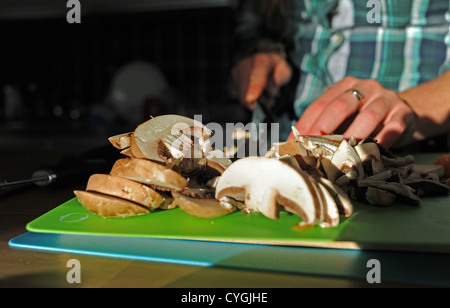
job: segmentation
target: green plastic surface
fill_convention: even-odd
[[[323,228],[317,227],[301,230],[291,228],[300,222],[300,217],[283,212],[278,220],[271,220],[258,213],[244,214],[237,212],[226,216],[213,219],[196,218],[185,213],[180,209],[162,210],[146,215],[128,218],[102,218],[89,212],[74,198],[27,224],[27,230],[33,232],[65,234],[73,234],[159,238],[185,239],[250,243],[354,249],[377,249],[403,251],[450,252],[450,197],[423,197],[421,207],[397,204],[387,209],[354,202],[355,212],[351,217],[342,220],[337,228]],[[431,157],[422,156],[420,161],[430,161]]]
[[[418,251],[450,252],[450,197],[426,198],[421,207],[413,207],[399,204],[390,208],[382,208],[356,203],[355,212],[350,218],[344,219],[337,228],[322,228],[318,227],[302,230],[296,230],[291,227],[299,223],[300,218],[283,212],[279,220],[271,220],[258,213],[244,214],[237,212],[223,217],[212,219],[204,219],[191,216],[178,209],[159,211],[146,215],[128,218],[103,218],[90,213],[82,207],[75,198],[52,210],[28,224],[27,231],[49,233],[124,236],[141,237],[228,241],[237,242],[339,248],[359,248]]]

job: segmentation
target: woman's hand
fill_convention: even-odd
[[[256,102],[263,92],[268,96],[269,102],[273,100],[278,92],[279,88],[290,80],[291,76],[291,70],[286,60],[278,54],[274,53],[258,53],[254,55],[247,57],[240,61],[232,71],[233,78],[237,88],[240,102],[246,107],[251,110],[253,110]]]
[[[352,77],[347,77],[331,87],[306,109],[296,126],[300,133],[304,135],[321,135],[337,133],[343,133],[346,138],[353,136],[358,140],[372,137],[385,147],[389,147],[397,143],[402,143],[401,138],[407,129],[414,130],[416,116],[413,111],[395,92],[385,89],[377,81],[359,79]]]

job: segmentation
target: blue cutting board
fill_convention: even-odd
[[[296,274],[361,279],[365,280],[367,274],[371,268],[367,264],[370,259],[377,259],[380,263],[381,282],[390,282],[424,284],[439,286],[450,286],[450,265],[447,254],[407,253],[337,249],[307,248],[250,244],[228,243],[186,240],[103,236],[93,236],[28,232],[10,240],[9,245],[14,248],[98,256],[129,259],[143,261],[172,263],[206,267],[211,266],[229,268],[236,268]]]

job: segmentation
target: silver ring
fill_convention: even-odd
[[[364,98],[364,95],[362,93],[355,89],[351,89],[347,91],[351,92],[354,97],[361,103]]]

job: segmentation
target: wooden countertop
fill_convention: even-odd
[[[378,285],[370,284],[365,280],[347,279],[332,277],[295,274],[253,270],[213,267],[201,267],[154,262],[150,262],[58,253],[50,253],[16,249],[11,248],[8,244],[9,240],[25,232],[25,227],[27,223],[72,198],[75,187],[71,187],[56,189],[48,187],[35,187],[0,199],[0,287],[96,287],[139,287],[162,288],[281,288],[316,287],[405,287],[418,285],[384,282]],[[0,155],[0,179],[16,172],[54,161],[62,157],[68,153],[25,152],[3,151]],[[69,284],[66,279],[68,270],[67,261],[74,258],[80,260],[82,280],[80,284]],[[83,188],[84,183],[80,183],[78,187]]]

